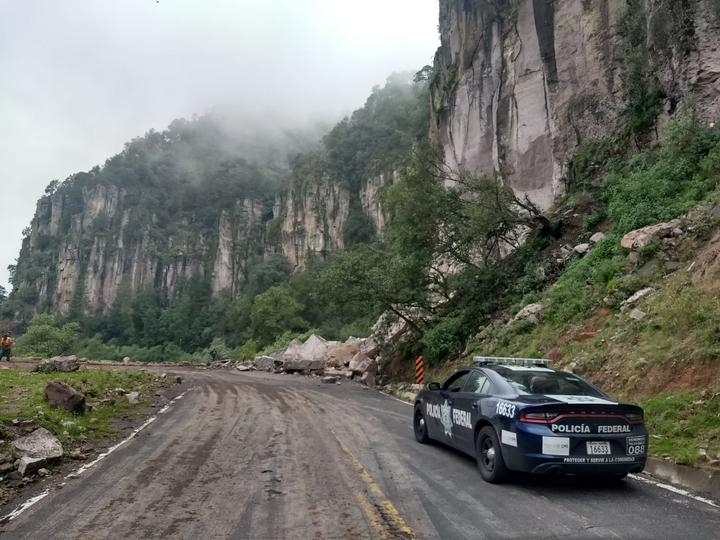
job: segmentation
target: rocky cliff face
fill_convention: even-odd
[[[13,276],[14,295],[25,313],[48,311],[68,315],[106,313],[126,290],[131,298],[137,292],[152,288],[167,303],[182,294],[238,297],[251,281],[253,269],[271,256],[284,255],[292,271],[301,271],[311,258],[344,248],[347,242],[369,241],[381,235],[387,219],[382,204],[382,190],[395,179],[395,171],[404,163],[416,139],[427,131],[427,83],[414,83],[411,76],[394,75],[383,88],[375,88],[364,106],[336,125],[321,142],[303,143],[276,137],[240,137],[214,116],[175,121],[163,132],[151,131],[125,145],[125,149],[102,166],[70,177],[62,183],[53,182],[38,203]]]
[[[344,230],[350,211],[350,200],[352,195],[358,195],[362,211],[373,225],[376,236],[382,237],[387,218],[382,202],[382,189],[393,182],[395,174],[372,177],[363,182],[357,194],[352,194],[348,188],[327,178],[313,179],[308,185],[292,189],[277,198],[272,214],[280,218],[279,250],[289,261],[292,269],[296,271],[305,267],[309,257],[317,256],[322,257],[331,252],[345,248]]]
[[[160,290],[166,298],[173,298],[182,282],[194,276],[207,277],[214,296],[239,294],[252,265],[269,253],[279,253],[285,256],[294,270],[302,269],[311,255],[321,256],[344,247],[343,229],[349,213],[350,191],[336,182],[321,178],[312,179],[277,196],[274,206],[252,198],[237,199],[229,208],[215,210],[217,225],[209,229],[198,225],[197,216],[185,216],[172,223],[160,226],[155,215],[146,220],[136,212],[126,190],[113,185],[98,185],[83,190],[80,197],[74,198],[62,189],[40,200],[20,257],[17,288],[24,290],[38,310],[46,309],[66,315],[77,309],[90,313],[106,312],[113,304],[122,285],[135,292],[149,287]],[[363,208],[380,232],[386,222],[378,192],[386,181],[381,177],[368,180],[359,196],[363,202]],[[267,232],[273,222],[280,232],[274,236]]]
[[[563,0],[440,0],[441,47],[436,56],[433,92],[434,132],[443,147],[448,165],[453,168],[498,175],[518,192],[527,195],[545,210],[562,194],[569,160],[579,144],[617,130],[622,124],[638,70],[646,70],[644,76],[658,86],[657,96],[663,101],[658,110],[670,115],[685,96],[693,94],[707,117],[714,120],[720,118],[720,96],[716,87],[720,74],[720,10],[715,0],[599,0],[595,1]],[[641,24],[632,36],[622,35],[620,27],[628,13]]]

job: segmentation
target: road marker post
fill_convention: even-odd
[[[424,384],[425,380],[425,376],[424,359],[422,355],[415,360],[415,380],[416,384]]]

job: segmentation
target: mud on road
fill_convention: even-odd
[[[720,509],[634,480],[596,485],[587,481],[521,478],[508,485],[494,486],[482,482],[471,459],[438,445],[420,446],[413,440],[410,406],[353,384],[325,385],[312,378],[206,371],[183,375],[193,387],[165,413],[125,445],[0,528],[0,537],[19,538],[545,538],[713,538],[720,528]]]

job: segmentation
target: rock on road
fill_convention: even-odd
[[[507,485],[494,486],[481,481],[473,460],[440,445],[417,445],[412,434],[410,406],[353,384],[324,385],[311,378],[205,371],[189,376],[194,387],[166,413],[119,449],[0,528],[0,538],[27,539],[175,538],[188,539],[255,538],[666,538],[716,538],[720,527],[720,509],[633,479],[620,483],[599,484],[587,481],[522,477]]]

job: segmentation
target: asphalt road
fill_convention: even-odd
[[[0,526],[0,538],[26,539],[174,538],[191,539],[244,538],[611,538],[686,539],[719,538],[720,509],[630,478],[621,484],[523,477],[501,487],[482,482],[472,460],[440,445],[417,445],[412,434],[410,406],[352,384],[325,385],[312,378],[208,370],[190,377],[195,387],[132,440],[7,523]]]

